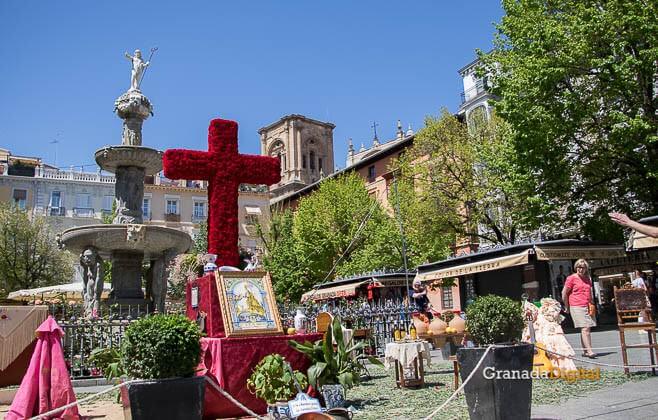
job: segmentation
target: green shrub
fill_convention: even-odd
[[[521,337],[524,326],[524,319],[521,303],[506,297],[491,295],[479,297],[466,309],[466,327],[469,334],[478,345],[485,345],[518,341]]]
[[[127,375],[133,378],[148,379],[158,379],[193,376],[200,359],[200,343],[201,333],[197,325],[182,315],[153,315],[138,320],[132,323],[126,330],[121,348],[121,364]]]
[[[297,391],[292,374],[286,367],[285,363],[285,358],[279,354],[270,354],[263,358],[254,369],[252,374],[247,381],[247,389],[259,398],[264,400],[269,404],[274,404],[278,401],[287,401],[296,395]],[[308,385],[306,376],[302,373],[294,370],[294,374],[303,391]]]

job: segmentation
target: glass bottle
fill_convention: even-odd
[[[394,326],[394,339],[397,343],[397,341],[401,341],[401,332],[397,321],[395,321]]]
[[[414,324],[413,321],[410,325],[409,331],[410,339],[412,340],[416,340],[417,338],[417,332]]]

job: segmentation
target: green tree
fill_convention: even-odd
[[[576,1],[570,0],[503,0],[505,15],[497,28],[494,51],[480,56],[484,64],[482,74],[490,74],[491,92],[497,97],[496,110],[515,130],[514,146],[545,203],[556,209],[563,208],[563,217],[596,229],[591,234],[597,237],[608,231],[606,211],[616,209],[642,214],[656,214],[658,210],[658,100],[656,89],[656,64],[658,60],[658,3],[654,1],[619,0]]]
[[[444,109],[438,118],[430,116],[426,118],[425,125],[416,135],[413,147],[400,159],[402,203],[412,238],[418,238],[419,244],[423,235],[435,238],[434,253],[438,253],[446,243],[477,239],[496,244],[514,244],[523,231],[530,231],[537,226],[536,218],[530,217],[528,209],[536,205],[537,200],[524,193],[525,179],[517,164],[512,144],[509,126],[495,116],[476,122],[471,130],[448,111]],[[415,248],[428,249],[427,244]]]
[[[59,250],[51,231],[44,218],[39,216],[30,217],[25,211],[19,209],[15,206],[0,203],[0,295],[7,294],[12,291],[65,283],[69,282],[73,274],[73,258],[69,252]]]
[[[272,274],[274,284],[279,296],[298,301],[301,294],[317,284],[332,279],[334,275],[343,276],[370,270],[386,268],[398,268],[402,266],[400,234],[395,222],[366,190],[362,179],[358,174],[353,173],[324,181],[318,190],[301,200],[296,211],[273,215],[269,233],[264,241],[268,251],[263,264]]]

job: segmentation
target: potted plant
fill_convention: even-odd
[[[466,328],[472,340],[476,343],[476,347],[461,347],[457,353],[462,381],[465,381],[485,354],[488,346],[492,346],[479,368],[465,386],[465,393],[471,419],[485,419],[530,418],[531,408],[532,382],[531,374],[534,345],[519,342],[524,326],[524,321],[521,303],[506,297],[490,295],[476,299],[466,310]],[[512,375],[518,375],[518,378],[511,379],[503,372],[508,372]]]
[[[323,339],[312,343],[307,341],[302,343],[292,340],[287,341],[294,349],[303,353],[310,359],[312,363],[307,372],[309,384],[315,389],[320,391],[327,408],[339,407],[344,401],[344,391],[360,383],[360,376],[364,368],[353,356],[354,352],[363,348],[365,345],[362,341],[356,344],[344,342],[340,317],[335,316],[324,335]],[[368,355],[368,360],[372,363],[380,366],[384,365],[376,358]]]
[[[301,389],[305,389],[308,385],[306,376],[302,373],[298,371],[290,372],[287,368],[285,358],[279,354],[271,354],[264,357],[255,367],[251,376],[247,381],[247,389],[268,404],[268,414],[273,418],[288,418],[289,414],[287,405],[287,401],[296,395],[297,391],[294,377],[297,381]]]
[[[200,343],[201,333],[197,325],[182,315],[152,315],[140,319],[130,324],[125,333],[120,352],[120,361],[121,369],[128,377],[142,380],[121,389],[125,404],[128,397],[133,420],[162,418],[173,419],[201,419],[203,414],[203,404],[205,392],[205,380],[203,376],[194,376],[200,359]]]

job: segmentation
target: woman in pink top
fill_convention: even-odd
[[[575,327],[581,329],[581,342],[585,351],[582,356],[593,358],[597,356],[592,350],[590,328],[597,325],[589,310],[590,304],[593,304],[592,295],[592,282],[589,276],[588,269],[588,263],[583,259],[578,259],[574,265],[576,273],[571,275],[566,279],[562,293],[562,298],[565,306],[565,310],[570,313]]]

